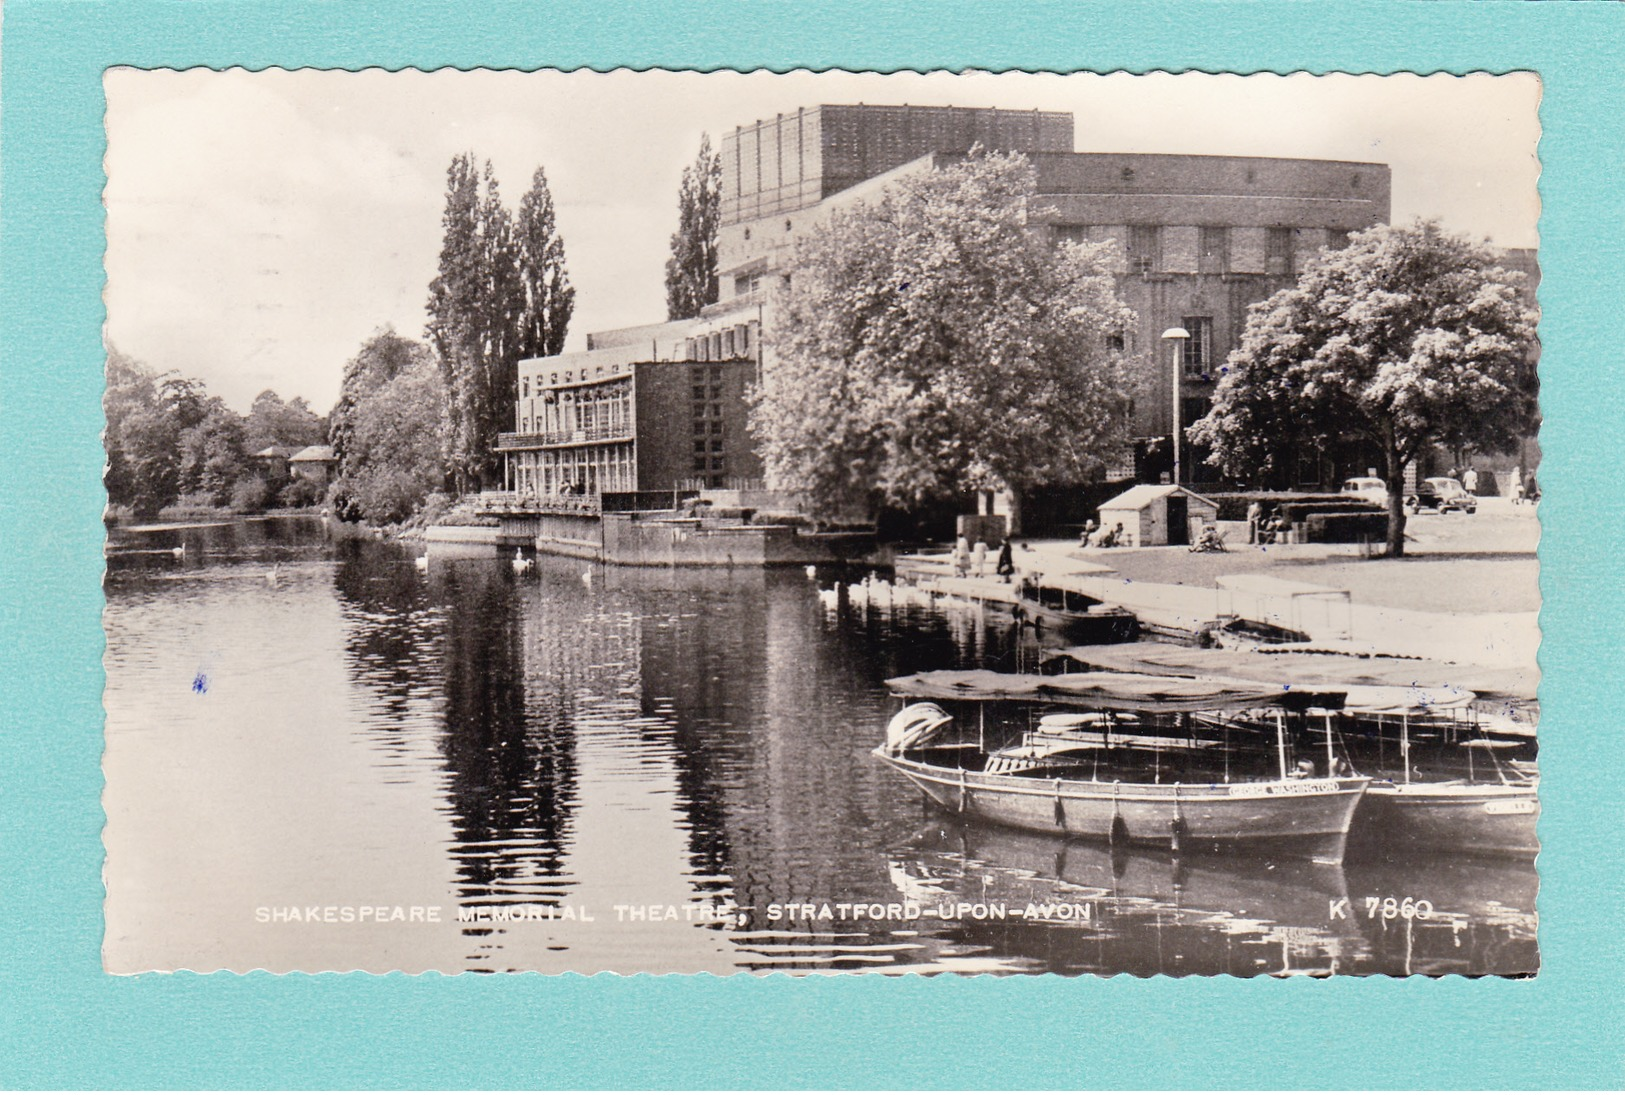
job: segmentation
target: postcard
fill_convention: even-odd
[[[106,970],[841,973],[1532,976],[1537,973],[1539,491],[1537,76],[263,71],[113,69],[107,75]]]

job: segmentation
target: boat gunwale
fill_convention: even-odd
[[[1085,800],[1115,799],[1148,802],[1170,802],[1180,798],[1233,802],[1302,800],[1364,794],[1372,781],[1366,776],[1319,777],[1309,780],[1273,779],[1223,783],[1136,783],[1025,776],[1015,773],[990,773],[945,767],[886,752],[881,746],[871,752],[900,770],[948,787],[1004,791],[1020,795]],[[1261,789],[1323,784],[1334,781],[1337,787],[1286,792]],[[1258,788],[1251,793],[1235,789]]]

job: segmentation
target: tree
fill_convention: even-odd
[[[1190,438],[1213,449],[1208,461],[1233,476],[1267,472],[1291,445],[1327,446],[1359,436],[1382,452],[1388,496],[1387,554],[1402,556],[1405,521],[1403,497],[1406,468],[1430,445],[1509,452],[1535,425],[1537,385],[1532,362],[1537,314],[1517,297],[1522,275],[1501,268],[1495,251],[1426,222],[1406,227],[1378,226],[1356,235],[1345,250],[1324,253],[1296,282],[1250,310],[1240,349],[1232,353],[1209,414],[1190,429]]]
[[[324,443],[328,430],[326,424],[310,408],[302,396],[286,402],[274,391],[266,390],[256,396],[244,423],[243,447],[251,454],[272,446],[299,448]]]
[[[111,346],[108,350],[104,404],[107,425],[104,440],[109,462],[103,481],[111,504],[130,507],[136,517],[152,518],[164,507],[173,503],[178,495],[178,424],[159,398],[159,379],[153,372]]]
[[[439,273],[430,286],[427,333],[439,364],[445,393],[443,457],[459,493],[480,487],[499,467],[494,448],[500,428],[511,419],[517,394],[517,363],[523,357],[562,349],[574,298],[565,267],[563,245],[555,230],[552,200],[540,169],[521,206],[521,223],[516,226],[502,199],[489,161],[478,170],[471,152],[455,156],[448,169]]]
[[[442,408],[447,399],[439,364],[426,346],[403,338],[388,328],[373,335],[346,367],[339,402],[333,413],[332,441],[338,463],[333,498],[340,517],[378,522],[399,522],[415,511],[430,492],[440,489],[445,478],[440,439]]]
[[[243,420],[218,397],[204,397],[197,403],[198,415],[193,425],[180,430],[178,441],[178,484],[181,495],[200,495],[207,505],[222,506],[230,503],[236,482],[249,470],[243,444]]]
[[[1008,489],[1016,501],[1034,486],[1085,479],[1100,472],[1126,441],[1129,389],[1125,364],[1109,343],[1133,318],[1115,294],[1106,245],[1048,244],[1027,226],[1036,183],[1031,165],[1020,156],[975,152],[963,163],[901,179],[876,202],[835,214],[827,230],[802,240],[771,347],[779,357],[753,401],[752,422],[771,480],[802,491],[824,517],[872,512],[878,504],[912,505],[971,489]]]
[[[684,168],[678,194],[679,226],[671,238],[671,255],[665,267],[669,320],[697,317],[704,306],[717,302],[719,296],[717,239],[721,207],[721,155],[712,151],[708,134],[703,134],[700,148],[694,163]]]
[[[531,188],[522,199],[515,234],[522,299],[520,316],[517,359],[551,356],[562,352],[573,309],[575,294],[566,269],[563,242],[556,227],[554,206],[543,168],[538,167],[533,176]]]

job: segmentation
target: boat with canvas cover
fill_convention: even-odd
[[[1373,778],[1354,821],[1353,838],[1360,849],[1386,850],[1395,846],[1448,850],[1460,853],[1528,858],[1538,854],[1539,779],[1534,760],[1535,743],[1528,725],[1475,713],[1471,693],[1454,695],[1444,704],[1435,695],[1387,688],[1388,698],[1372,697],[1373,688],[1352,692],[1342,710],[1322,712],[1328,728],[1355,766]]]
[[[1285,731],[1285,712],[1340,705],[1341,695],[1132,674],[1086,673],[1049,676],[942,670],[888,681],[893,694],[915,701],[893,717],[876,755],[952,813],[1033,831],[1183,852],[1243,850],[1341,863],[1351,819],[1369,779],[1343,773],[1339,760],[1328,752],[1322,772],[1315,757],[1294,756]],[[972,721],[956,719],[941,703],[973,708],[975,740],[970,740]],[[1258,729],[1271,711],[1276,718],[1274,735]]]

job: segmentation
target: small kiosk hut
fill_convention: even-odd
[[[1100,528],[1109,530],[1119,523],[1124,527],[1120,545],[1134,547],[1191,544],[1204,524],[1217,521],[1217,504],[1180,486],[1166,485],[1137,485],[1100,506]]]

